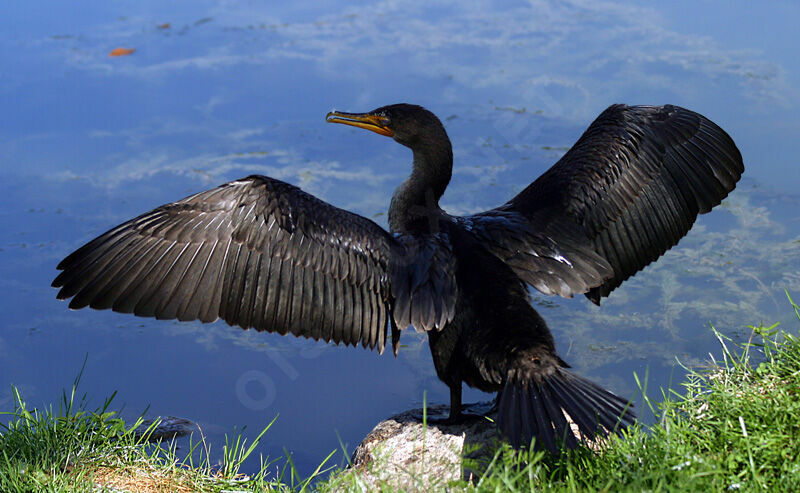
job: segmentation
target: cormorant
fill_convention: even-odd
[[[554,452],[560,444],[573,447],[578,443],[566,420],[565,413],[579,426],[579,437],[588,439],[620,429],[635,419],[626,401],[572,372],[556,352],[549,328],[530,304],[526,284],[544,293],[569,297],[582,293],[595,303],[678,242],[687,233],[699,213],[706,213],[733,190],[744,169],[740,152],[726,132],[700,114],[675,106],[612,106],[605,110],[556,164],[508,202],[492,210],[464,217],[450,216],[438,204],[450,180],[453,161],[451,143],[439,118],[417,105],[395,104],[361,114],[330,112],[326,121],[364,128],[391,138],[414,151],[412,173],[394,192],[389,209],[389,233],[371,220],[328,204],[294,186],[269,177],[252,175],[162,206],[109,230],[65,258],[53,283],[60,299],[72,298],[70,308],[89,307],[164,319],[213,321],[220,318],[232,325],[384,350],[389,327],[395,356],[401,329],[410,327],[427,332],[437,376],[450,387],[450,422],[461,419],[461,382],[488,392],[498,392],[498,425],[513,446],[535,443]]]

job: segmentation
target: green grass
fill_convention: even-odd
[[[544,453],[503,448],[485,464],[469,464],[470,468],[484,473],[473,482],[459,481],[446,485],[433,481],[443,489],[460,491],[800,491],[800,339],[771,327],[755,327],[750,342],[738,346],[715,331],[720,343],[720,356],[706,368],[690,370],[681,392],[669,391],[658,405],[646,400],[646,404],[660,419],[651,428],[633,427],[621,438],[611,438],[596,452],[583,447],[557,457]],[[57,409],[29,410],[20,394],[14,389],[15,407],[6,426],[0,426],[0,492],[97,491],[96,483],[129,491],[302,491],[311,488],[313,479],[328,472],[322,469],[330,455],[311,478],[300,478],[289,459],[282,459],[282,463],[262,461],[261,471],[247,479],[239,473],[241,464],[269,428],[268,424],[249,445],[240,435],[226,443],[222,464],[211,464],[204,442],[194,443],[185,459],[178,458],[173,448],[149,444],[133,431],[140,423],[128,426],[109,411],[113,395],[98,410],[86,411],[85,398],[76,398],[77,379],[70,393],[65,392]],[[340,471],[313,486],[322,491],[362,491],[364,486],[354,471]],[[800,321],[800,308],[790,301]]]
[[[623,439],[613,439],[597,453],[586,450],[579,450],[557,459],[543,454],[507,454],[493,464],[475,488],[482,490],[504,489],[505,485],[514,490],[598,491],[800,491],[800,339],[787,333],[780,333],[773,327],[754,327],[752,341],[734,350],[731,342],[715,331],[720,342],[722,355],[707,368],[690,370],[681,395],[671,391],[659,405],[646,402],[661,418],[651,429],[633,428]],[[792,305],[800,320],[799,308],[792,301]]]
[[[621,439],[613,438],[597,452],[581,449],[558,458],[536,453],[507,453],[498,456],[475,486],[476,490],[609,491],[800,491],[800,343],[797,338],[783,333],[779,343],[773,332],[762,328],[754,332],[765,337],[759,346],[747,346],[738,356],[728,349],[729,344],[719,335],[724,357],[714,367],[701,371],[692,371],[684,385],[685,395],[671,394],[657,407],[662,419],[648,430],[639,427],[631,430]]]
[[[529,451],[517,452],[506,447],[497,452],[488,464],[468,464],[470,469],[484,472],[473,484],[463,481],[446,485],[447,491],[649,491],[800,491],[800,341],[796,336],[778,331],[773,327],[753,327],[751,341],[738,347],[716,331],[722,356],[702,369],[690,369],[681,393],[669,391],[658,405],[648,401],[646,405],[661,419],[648,429],[638,426],[627,431],[623,438],[612,437],[597,451],[581,448],[556,457],[546,453]],[[353,473],[343,473],[333,477],[322,489],[361,491],[361,483]],[[800,308],[790,300],[796,315],[800,321]]]
[[[15,403],[14,411],[0,414],[11,415],[8,424],[0,426],[0,492],[82,492],[113,491],[203,492],[234,491],[305,491],[322,469],[323,465],[309,478],[300,477],[289,459],[282,463],[262,459],[260,471],[251,477],[239,473],[240,466],[251,454],[272,423],[268,423],[250,444],[239,434],[230,439],[226,437],[221,463],[211,464],[210,451],[204,441],[191,441],[185,458],[178,458],[175,447],[159,443],[151,443],[147,440],[158,422],[154,423],[143,433],[139,430],[141,419],[128,426],[110,410],[113,395],[98,409],[91,411],[86,410],[86,395],[79,399],[76,392],[80,378],[79,374],[70,393],[64,392],[57,409],[29,410],[18,389],[12,386]]]

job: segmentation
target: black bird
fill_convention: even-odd
[[[706,213],[733,190],[744,169],[740,152],[726,132],[700,114],[675,106],[610,106],[555,165],[507,203],[489,211],[465,217],[450,216],[438,204],[450,180],[453,161],[451,143],[439,118],[419,105],[395,104],[361,114],[330,112],[326,121],[364,128],[389,137],[413,150],[413,172],[395,191],[389,207],[389,233],[369,219],[332,206],[290,184],[265,176],[250,176],[154,209],[106,232],[62,260],[53,287],[60,287],[58,299],[72,298],[70,308],[90,307],[165,319],[213,321],[220,317],[232,325],[384,350],[389,327],[395,356],[401,330],[410,326],[427,332],[437,376],[450,387],[450,422],[461,419],[461,382],[488,392],[498,392],[498,426],[513,445],[528,445],[533,437],[538,445],[555,452],[559,445],[575,446],[577,441],[566,420],[565,413],[578,425],[580,439],[619,430],[634,419],[627,402],[572,372],[556,352],[549,328],[530,304],[526,284],[542,292],[567,297],[582,293],[595,303],[678,242],[687,233],[699,213]]]

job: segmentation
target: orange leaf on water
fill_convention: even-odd
[[[125,48],[117,48],[113,50],[109,53],[110,58],[111,57],[124,56],[129,55],[135,52],[136,51],[135,49]]]

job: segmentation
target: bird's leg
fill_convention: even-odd
[[[476,419],[484,419],[483,415],[462,412],[462,389],[461,382],[450,386],[450,410],[448,418],[430,418],[426,421],[429,423],[441,425],[448,425],[459,424]]]
[[[501,398],[502,394],[502,390],[499,390],[492,406],[486,414],[490,415],[498,411]]]
[[[458,423],[461,417],[462,400],[462,385],[460,381],[456,384],[450,386],[450,410],[449,417],[446,419],[451,423]]]
[[[428,418],[428,423],[446,425],[461,423],[462,417],[461,409],[462,407],[461,403],[462,391],[461,382],[459,381],[458,383],[449,385],[450,393],[450,407],[449,416],[446,418]]]

